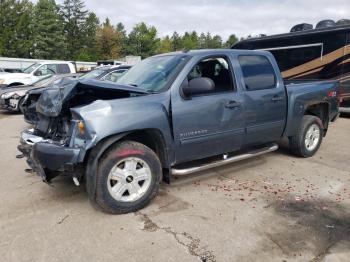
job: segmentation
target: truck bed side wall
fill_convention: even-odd
[[[307,84],[307,83],[295,85],[291,84],[286,86],[288,97],[289,104],[288,109],[287,124],[284,136],[288,136],[287,137],[295,135],[303,117],[307,109],[311,106],[315,105],[324,104],[328,106],[329,119],[335,117],[338,111],[336,97],[328,97],[328,93],[331,91],[335,91],[339,89],[338,84],[335,84],[335,82],[314,82]]]

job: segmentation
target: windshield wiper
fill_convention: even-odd
[[[154,90],[147,89],[146,92],[150,94],[157,94],[158,92]]]

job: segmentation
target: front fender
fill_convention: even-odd
[[[168,97],[163,94],[143,96],[107,101],[96,101],[89,105],[83,107],[71,109],[74,118],[83,120],[86,128],[86,132],[83,137],[76,136],[74,144],[79,147],[84,147],[86,151],[93,148],[104,139],[118,134],[122,134],[149,129],[156,129],[161,133],[165,141],[166,147],[171,151],[173,139],[171,129],[171,121],[169,117]]]
[[[128,134],[129,133],[123,133],[125,134],[120,134],[107,138],[102,141],[95,147],[91,150],[88,156],[85,176],[86,174],[86,188],[90,199],[93,200],[95,199],[96,189],[96,178],[99,160],[104,152],[112,145],[116,142],[118,141]]]

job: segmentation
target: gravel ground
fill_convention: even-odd
[[[20,129],[27,127],[20,115],[0,113],[0,200],[0,261],[197,261],[350,261],[350,150],[349,146],[350,116],[346,115],[330,126],[329,132],[318,154],[311,159],[300,159],[289,155],[285,141],[281,141],[281,149],[276,152],[245,161],[176,180],[170,185],[162,185],[160,195],[146,208],[136,213],[117,216],[105,214],[97,210],[89,203],[84,186],[76,187],[69,178],[62,177],[54,181],[53,187],[46,185],[35,175],[24,171],[27,167],[24,159],[19,160],[15,158]]]

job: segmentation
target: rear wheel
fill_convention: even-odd
[[[161,164],[156,154],[151,149],[140,143],[130,141],[126,141],[115,145],[103,155],[98,168],[96,194],[96,202],[103,210],[109,213],[119,214],[133,212],[138,210],[144,207],[155,197],[158,192],[162,174]]]
[[[298,156],[305,157],[310,157],[314,155],[318,150],[322,142],[323,136],[323,126],[322,122],[318,117],[309,115],[305,115],[302,120],[300,127],[299,127],[296,135],[289,138],[289,144],[291,152]]]

